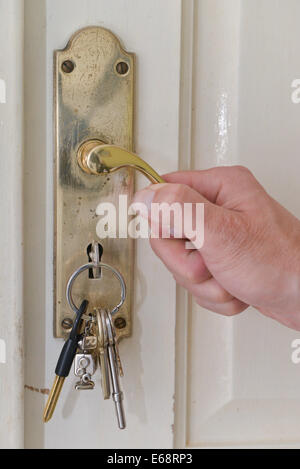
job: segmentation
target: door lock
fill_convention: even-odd
[[[119,205],[120,196],[126,195],[129,204],[132,197],[134,184],[133,169],[142,173],[153,183],[165,182],[148,163],[133,153],[134,78],[135,66],[134,55],[125,51],[119,40],[112,32],[100,27],[89,27],[75,33],[71,38],[66,48],[55,52],[54,59],[55,70],[54,77],[55,142],[56,170],[55,198],[56,206],[54,272],[55,270],[54,336],[66,338],[74,317],[68,306],[66,295],[66,287],[73,272],[80,266],[90,262],[99,263],[99,261],[112,266],[120,272],[127,286],[127,298],[114,321],[116,327],[117,341],[131,334],[131,313],[133,289],[134,254],[133,241],[130,237],[120,238],[103,237],[98,229],[101,214],[100,205],[104,203]],[[84,298],[89,300],[90,308],[98,307],[99,298],[101,298],[101,307],[110,309],[116,303],[119,293],[108,273],[99,268],[93,267],[81,277],[74,288],[74,299],[77,304]],[[95,174],[103,177],[94,178]]]
[[[66,48],[55,52],[54,57],[54,93],[56,181],[54,187],[55,208],[54,299],[54,336],[67,338],[74,319],[74,314],[69,308],[66,296],[66,289],[70,276],[80,266],[95,259],[95,252],[102,262],[111,265],[121,273],[127,286],[127,299],[115,318],[117,341],[131,334],[131,316],[133,288],[134,254],[133,240],[129,237],[125,239],[104,238],[99,235],[98,224],[100,220],[99,205],[108,202],[118,208],[119,196],[127,196],[129,205],[133,194],[134,178],[131,168],[124,167],[116,173],[96,178],[92,177],[78,166],[78,149],[84,142],[103,141],[131,151],[133,147],[134,81],[135,67],[134,55],[123,48],[119,39],[110,31],[101,27],[88,27],[77,32],[72,36]],[[101,269],[93,268],[85,272],[73,288],[74,301],[79,304],[82,298],[87,298],[91,309],[98,307],[101,300],[101,307],[111,309],[119,296],[118,286],[112,280],[110,273]]]

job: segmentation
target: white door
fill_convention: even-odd
[[[63,341],[53,338],[53,149],[53,50],[64,49],[74,31],[90,25],[97,25],[109,29],[121,39],[126,50],[135,52],[137,59],[135,137],[135,150],[161,171],[165,172],[177,166],[180,74],[180,48],[181,2],[172,0],[165,2],[158,1],[64,0],[25,0],[25,133],[26,137],[25,174],[25,191],[27,199],[25,210],[25,308],[26,321],[25,432],[25,447],[75,448],[83,446],[82,435],[86,436],[84,445],[94,448],[173,447],[175,365],[175,333],[176,287],[172,279],[152,253],[146,241],[136,244],[135,293],[132,337],[121,342],[120,347],[125,373],[122,383],[125,396],[127,428],[124,432],[118,430],[112,401],[104,402],[101,396],[99,378],[96,390],[90,393],[78,393],[74,391],[74,378],[70,376],[66,382],[53,418],[46,426],[41,422],[45,398],[42,392],[52,386],[56,361]],[[32,388],[42,390],[36,393]],[[164,285],[164,295],[160,285]]]
[[[136,242],[135,295],[132,337],[123,341],[120,346],[125,369],[124,388],[127,430],[120,432],[117,428],[112,402],[103,402],[99,392],[75,394],[72,377],[66,382],[53,420],[45,426],[42,417],[47,392],[53,381],[55,364],[63,342],[52,335],[53,303],[53,50],[64,48],[73,32],[89,25],[99,25],[112,30],[137,57],[135,136],[135,150],[162,174],[179,169],[200,169],[212,166],[238,163],[248,166],[271,193],[300,217],[298,163],[300,105],[292,103],[292,82],[299,77],[299,27],[300,3],[296,0],[42,0],[0,0],[1,13],[0,88],[0,148],[2,176],[0,205],[2,225],[1,233],[0,330],[0,447],[53,448],[128,448],[300,446],[300,376],[298,367],[291,362],[291,342],[300,335],[261,317],[253,309],[234,319],[221,318],[199,309],[185,292],[176,286],[171,276],[154,256],[145,240]],[[25,331],[25,353],[22,345],[23,323]]]

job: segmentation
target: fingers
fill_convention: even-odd
[[[214,207],[203,197],[189,186],[177,184],[157,184],[150,187],[139,192],[135,195],[134,202],[137,206],[142,205],[148,209],[143,211],[147,214],[151,225],[151,236],[154,237],[185,239],[190,241],[199,249],[202,247],[204,239],[204,204],[206,203]]]
[[[224,289],[214,278],[210,278],[201,282],[197,284],[193,284],[189,282],[183,277],[179,275],[175,274],[174,277],[177,283],[185,288],[195,297],[204,301],[214,304],[220,304],[227,303],[233,300],[234,298],[231,294]]]
[[[234,211],[228,210],[213,204],[195,190],[190,187],[183,184],[166,184],[153,185],[137,193],[134,199],[134,203],[142,203],[147,207],[147,211],[151,224],[151,231],[154,231],[160,235],[162,231],[167,232],[171,224],[176,238],[179,238],[178,233],[181,233],[181,237],[191,241],[197,249],[201,249],[204,256],[209,251],[216,252],[216,248],[221,242],[224,246],[232,243],[232,240],[242,225],[242,214]],[[170,217],[161,216],[163,212],[170,215],[170,206],[175,206],[181,208],[181,217],[173,216],[172,223]],[[188,207],[192,209],[190,214],[186,215]],[[154,213],[154,208],[159,208],[158,212]]]
[[[176,172],[164,175],[165,182],[176,184],[184,184],[189,186],[203,195],[206,199],[215,204],[232,208],[238,208],[242,210],[248,204],[249,194],[259,191],[265,191],[249,170],[242,166],[233,166],[229,167],[218,167],[205,170]]]
[[[153,239],[151,244],[154,251],[160,258],[172,273],[177,283],[185,288],[195,297],[197,304],[204,308],[222,315],[229,316],[237,315],[246,309],[249,306],[235,298],[220,285],[211,275],[207,269],[203,260],[200,254],[197,250],[191,251],[186,251],[183,240],[175,240]]]
[[[197,215],[202,207],[205,203],[212,205],[200,194],[188,186],[180,184],[157,184],[149,187],[136,193],[134,199],[134,204],[142,204],[148,208],[146,212],[151,222],[151,228],[153,232],[161,234],[161,232],[171,228],[171,232],[176,233],[181,233],[181,238],[192,240],[191,235],[188,230],[192,231],[193,226],[197,221]],[[199,222],[201,224],[200,216],[198,216]],[[197,228],[201,229],[201,226],[195,228]]]
[[[211,275],[206,266],[199,251],[195,250],[187,250],[185,247],[185,240],[167,239],[151,239],[151,245],[153,250],[173,275],[184,278],[187,283],[192,284],[197,284],[210,278]]]
[[[219,274],[224,268],[218,264],[227,256],[233,263],[236,258],[235,253],[244,242],[245,233],[248,237],[248,226],[244,219],[244,214],[235,210],[229,210],[213,203],[219,201],[222,193],[224,184],[220,175],[214,179],[214,169],[205,172],[179,173],[168,175],[166,179],[172,181],[179,180],[184,183],[169,183],[153,185],[137,193],[134,201],[143,204],[147,207],[146,213],[151,223],[151,232],[153,221],[163,225],[167,222],[159,211],[159,216],[153,217],[153,206],[160,206],[165,205],[168,209],[176,204],[182,209],[183,217],[178,221],[174,215],[172,219],[172,227],[174,232],[178,232],[176,223],[183,226],[181,239],[151,237],[151,244],[154,251],[172,273],[178,282],[194,295],[198,304],[204,308],[228,316],[239,314],[249,306],[227,292],[212,276],[219,278]],[[188,231],[181,220],[185,220],[184,212],[189,205],[204,208],[204,217],[194,216],[195,212],[188,218],[195,218],[192,222],[193,230]],[[198,249],[187,249],[186,243],[188,238]],[[240,179],[249,177],[249,173],[245,169],[245,173],[239,171]],[[205,229],[205,238],[200,246],[201,236],[197,238],[198,234]],[[201,193],[197,192],[201,185]],[[219,168],[228,173],[225,168]],[[169,215],[168,223],[171,224]],[[158,233],[161,237],[161,229]],[[200,174],[200,179],[196,178]]]
[[[233,316],[239,314],[247,309],[248,305],[235,298],[228,292],[213,278],[204,281],[198,284],[194,284],[190,283],[184,278],[179,275],[173,275],[177,283],[187,289],[195,298],[197,304],[206,309],[225,316]]]
[[[219,169],[221,168],[214,168],[209,170],[189,171],[176,172],[168,174],[163,176],[164,180],[168,183],[177,184],[183,184],[189,186],[201,194],[212,203],[217,203],[218,197],[222,187],[222,181],[220,177],[218,177]]]
[[[249,306],[237,299],[235,299],[227,303],[219,304],[211,303],[201,299],[197,299],[196,301],[199,306],[208,310],[224,316],[228,316],[228,317],[237,315],[241,313],[247,309],[248,307]]]

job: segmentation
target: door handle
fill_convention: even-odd
[[[100,175],[111,173],[123,168],[132,168],[144,174],[153,184],[158,183],[165,183],[164,179],[148,164],[139,156],[119,146],[105,144],[98,140],[89,140],[80,146],[77,153],[78,163],[82,170],[89,174]]]

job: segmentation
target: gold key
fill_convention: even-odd
[[[110,399],[111,392],[110,391],[109,368],[108,357],[108,349],[107,351],[108,343],[108,339],[106,326],[104,317],[103,316],[103,310],[97,309],[95,311],[96,315],[98,334],[98,355],[101,373],[101,380],[103,396],[105,400]]]
[[[50,393],[48,399],[44,412],[43,419],[44,423],[46,423],[50,421],[53,415],[55,409],[62,389],[65,379],[64,377],[56,376]]]
[[[52,417],[58,400],[66,377],[68,376],[76,353],[81,336],[80,335],[80,329],[82,322],[82,316],[85,312],[88,306],[88,302],[84,300],[77,312],[73,327],[68,340],[65,343],[59,358],[55,372],[56,377],[49,396],[44,412],[43,420],[46,424]]]

